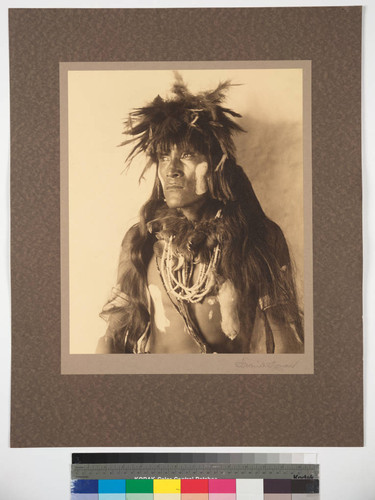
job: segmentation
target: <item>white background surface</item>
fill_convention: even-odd
[[[41,1],[13,1],[2,5],[0,13],[0,55],[1,59],[0,100],[1,151],[0,184],[0,238],[1,260],[0,302],[2,323],[1,334],[0,364],[1,396],[2,406],[0,412],[0,500],[69,500],[71,453],[79,451],[95,452],[168,451],[236,452],[291,453],[318,452],[321,468],[321,500],[375,500],[375,407],[374,403],[375,381],[375,321],[374,317],[375,277],[373,258],[375,245],[374,238],[375,192],[375,43],[375,0],[360,2],[354,0],[337,2],[308,1],[219,1],[196,0],[191,2],[174,0],[139,1],[136,6],[134,2],[106,0],[88,1]],[[144,448],[30,449],[9,449],[10,406],[10,285],[9,262],[9,109],[7,8],[18,8],[83,7],[87,8],[118,7],[244,7],[327,6],[364,5],[363,21],[363,170],[364,222],[364,306],[365,398],[365,448],[193,448]]]

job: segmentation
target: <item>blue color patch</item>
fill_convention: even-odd
[[[98,494],[98,480],[87,480],[77,479],[71,481],[71,493],[94,493]]]
[[[99,490],[98,488],[99,493],[123,494],[123,499],[125,499],[124,495],[126,491],[125,486],[126,488],[126,481],[124,480],[120,480],[110,479],[108,480],[99,480]],[[113,500],[118,500],[114,498],[113,498]]]

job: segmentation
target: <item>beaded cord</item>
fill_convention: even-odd
[[[180,300],[176,302],[173,301],[169,293],[163,278],[157,256],[156,258],[156,263],[162,282],[167,294],[175,308],[181,315],[185,324],[187,333],[192,337],[199,347],[202,354],[210,353],[209,348],[199,329],[191,317],[188,307],[187,303]]]
[[[192,303],[196,303],[202,300],[204,296],[208,294],[212,286],[212,274],[216,268],[220,252],[220,248],[217,244],[212,253],[209,263],[207,264],[198,263],[199,269],[198,275],[195,283],[190,285],[194,269],[194,264],[189,263],[184,260],[181,266],[174,270],[173,268],[174,258],[172,246],[173,236],[171,235],[164,246],[160,262],[160,272],[164,283],[169,294],[179,301],[183,301]]]

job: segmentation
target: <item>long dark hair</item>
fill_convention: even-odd
[[[221,245],[221,255],[218,272],[222,278],[231,280],[238,293],[238,310],[242,323],[251,332],[257,305],[260,299],[272,306],[273,314],[279,321],[294,325],[299,338],[303,339],[302,316],[298,306],[292,263],[284,236],[280,228],[266,216],[243,169],[236,162],[232,133],[243,129],[230,117],[241,117],[238,113],[222,106],[225,92],[230,86],[229,82],[221,83],[215,90],[192,95],[180,77],[176,74],[176,81],[172,89],[175,98],[164,101],[159,95],[149,104],[132,112],[125,123],[125,134],[132,137],[122,144],[134,143],[127,160],[129,164],[138,153],[145,153],[148,159],[144,171],[156,163],[160,152],[167,151],[174,145],[192,147],[207,158],[208,164],[207,178],[208,194],[204,217],[209,219],[213,212],[212,207],[221,209],[222,215],[217,230]],[[110,301],[105,308],[109,321],[109,331],[119,352],[133,352],[139,340],[148,328],[150,317],[147,293],[147,268],[153,254],[154,234],[148,230],[156,215],[168,210],[157,173],[150,198],[140,210],[140,221],[128,231],[123,242],[118,277],[118,288],[123,302]],[[210,244],[204,237],[200,244],[202,250]],[[185,222],[175,214],[181,226]]]
[[[297,300],[293,267],[288,248],[281,229],[266,216],[243,169],[228,159],[222,170],[222,175],[218,178],[211,162],[208,177],[209,198],[206,204],[215,208],[207,212],[214,213],[219,206],[222,210],[219,232],[222,250],[218,274],[224,279],[230,279],[238,293],[238,311],[241,322],[249,333],[249,342],[256,309],[259,299],[266,297],[274,314],[280,322],[293,324],[299,337],[303,340],[302,316]],[[124,239],[118,277],[118,286],[127,299],[126,306],[112,307],[109,317],[110,329],[118,351],[132,353],[135,349],[138,341],[147,328],[150,321],[149,305],[147,295],[147,268],[153,253],[153,246],[156,240],[154,235],[149,230],[149,223],[155,219],[155,214],[168,210],[165,203],[159,179],[156,174],[153,190],[149,199],[140,209],[140,221],[130,229]]]

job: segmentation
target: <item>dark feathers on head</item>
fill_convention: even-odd
[[[173,98],[164,99],[159,95],[150,103],[131,112],[124,124],[124,134],[131,137],[120,145],[127,145],[132,144],[132,148],[126,159],[127,168],[139,153],[145,153],[149,158],[141,176],[157,159],[158,153],[168,152],[171,146],[185,144],[193,145],[201,153],[218,157],[218,164],[213,166],[220,170],[226,159],[235,160],[235,149],[232,134],[238,131],[245,131],[230,117],[241,117],[241,115],[228,108],[222,106],[227,90],[234,85],[227,81],[220,83],[216,89],[193,94],[188,89],[180,74],[175,70],[175,81],[172,87]]]

